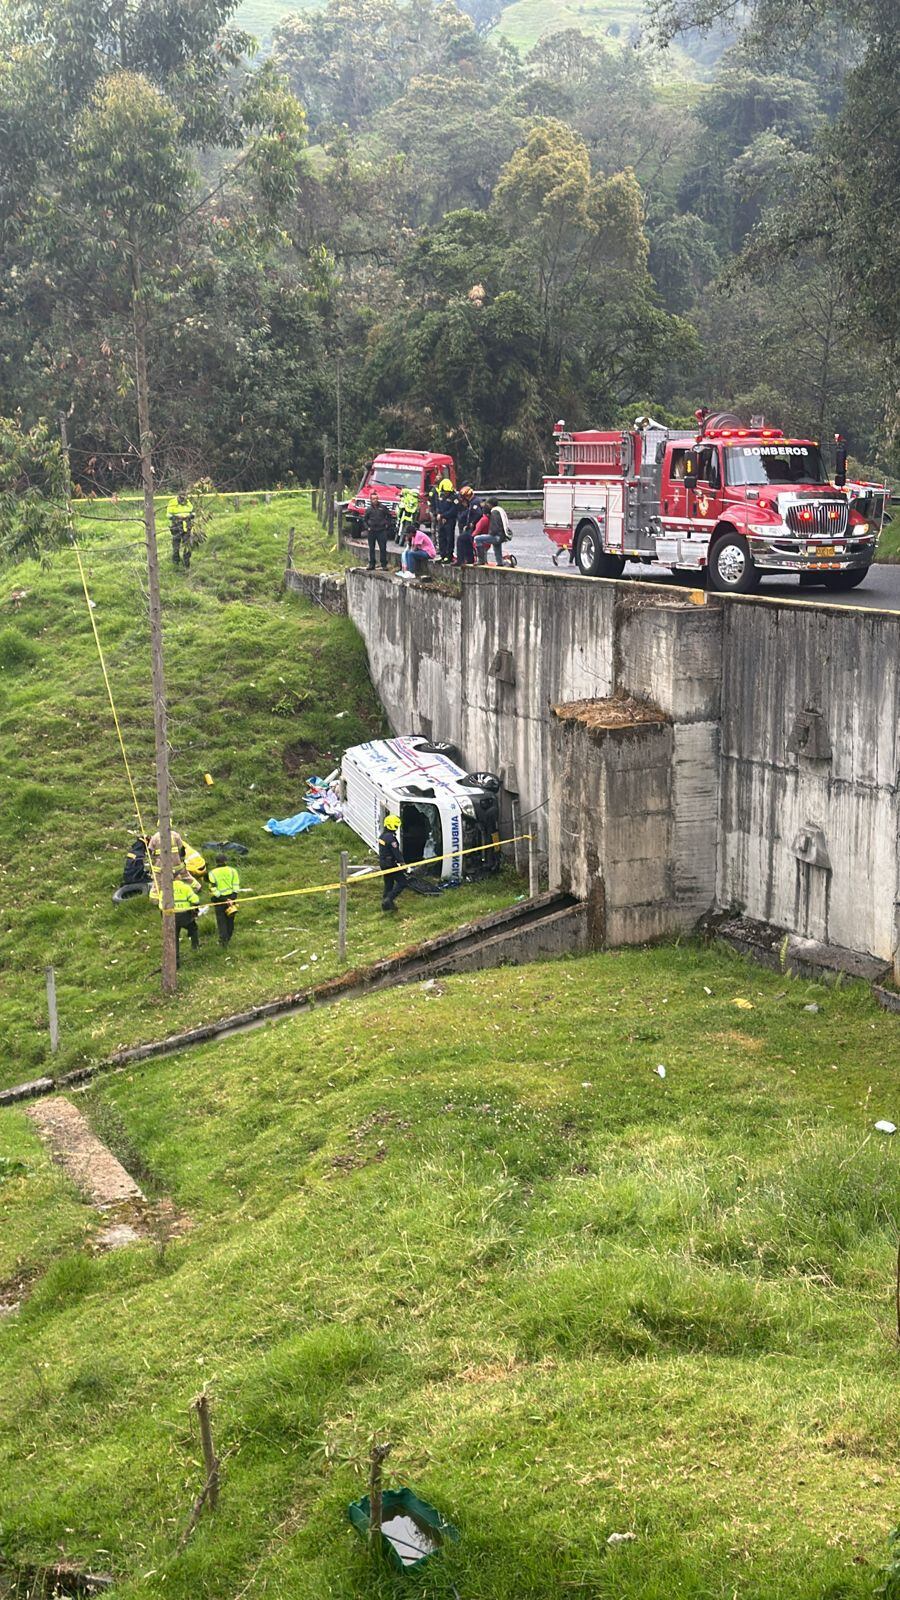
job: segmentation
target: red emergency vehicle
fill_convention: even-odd
[[[554,545],[573,550],[576,567],[586,576],[620,577],[628,559],[708,576],[711,589],[744,594],[755,589],[764,573],[798,572],[802,583],[817,583],[830,590],[853,589],[867,576],[884,520],[886,494],[883,484],[834,486],[815,440],[788,437],[756,418],[750,428],[730,414],[700,414],[696,431],[675,430],[640,417],[632,430],[568,432],[564,422],[557,424],[558,472],[544,479],[544,528]]]
[[[432,490],[446,478],[456,487],[456,472],[454,462],[450,456],[438,453],[397,449],[384,452],[367,465],[357,493],[348,500],[346,514],[352,524],[358,527],[372,490],[376,491],[380,500],[395,514],[403,489],[413,489],[420,495],[420,514],[427,510]]]

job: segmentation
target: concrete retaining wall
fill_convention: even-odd
[[[799,934],[890,960],[898,945],[897,902],[900,897],[900,802],[900,618],[894,614],[782,605],[729,604],[724,623],[719,903]]]
[[[396,578],[353,570],[347,576],[348,612],[365,638],[374,683],[394,731],[422,731],[459,743],[469,765],[503,774],[549,865],[550,880],[593,895],[611,943],[689,927],[713,908],[733,909],[796,933],[890,960],[900,947],[900,616],[845,608],[702,596],[680,588],[586,581],[564,574],[484,570],[465,570],[454,586],[404,584]],[[660,709],[667,728],[595,739],[554,727],[555,704],[630,693]],[[651,816],[652,846],[641,830]]]

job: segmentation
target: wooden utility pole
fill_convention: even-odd
[[[135,374],[148,579],[157,804],[160,841],[160,901],[162,932],[162,989],[164,994],[173,995],[177,989],[176,937],[174,905],[166,698],[162,636],[162,616],[155,513],[146,339],[146,310],[142,294],[141,265],[136,242],[131,240],[130,259],[135,360]]]

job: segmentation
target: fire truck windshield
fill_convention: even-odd
[[[422,474],[421,469],[407,469],[382,466],[374,468],[368,479],[368,486],[376,485],[400,489],[404,488],[421,489],[422,481]]]
[[[763,486],[772,484],[825,483],[829,481],[820,452],[816,446],[780,442],[769,444],[742,443],[728,446],[725,451],[726,481],[733,486]]]

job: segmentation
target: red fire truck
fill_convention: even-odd
[[[367,465],[357,492],[348,499],[346,511],[351,531],[358,530],[370,493],[374,490],[382,502],[396,515],[401,492],[409,487],[419,494],[421,513],[427,509],[432,490],[447,477],[455,487],[457,474],[451,456],[430,452],[396,449],[383,452]]]
[[[857,484],[838,487],[831,482],[816,441],[788,437],[756,418],[749,428],[731,414],[698,412],[696,431],[674,430],[643,417],[627,432],[567,431],[564,422],[557,424],[558,473],[544,479],[544,528],[553,543],[572,552],[577,569],[586,576],[620,577],[627,559],[707,576],[712,590],[745,594],[756,589],[764,573],[798,572],[802,583],[819,584],[830,590],[852,589],[862,582],[873,559],[884,518],[886,494],[883,484]]]

